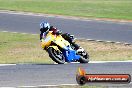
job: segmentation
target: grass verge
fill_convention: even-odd
[[[48,55],[40,46],[39,35],[23,34],[16,33],[0,32],[0,62],[1,64],[6,63],[54,63],[48,56]],[[115,60],[121,61],[128,60],[132,60],[132,45],[115,44],[111,43],[106,43],[90,41],[82,40],[77,40],[77,43],[87,50],[88,51],[90,56],[90,60],[93,61],[117,61]]]
[[[57,14],[61,15],[76,16],[92,18],[106,18],[123,19],[127,19],[132,20],[132,15],[131,17],[132,12],[131,7],[132,9],[132,0],[0,0],[0,9],[3,10],[8,10],[25,11],[36,12],[50,14]]]

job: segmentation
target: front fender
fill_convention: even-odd
[[[47,48],[51,48],[49,47],[56,49],[54,50],[59,50],[58,47],[53,45],[54,46],[50,46]]]

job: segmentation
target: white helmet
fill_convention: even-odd
[[[46,31],[50,29],[50,24],[48,22],[44,22],[44,21],[40,23],[40,29],[44,29],[42,30]]]

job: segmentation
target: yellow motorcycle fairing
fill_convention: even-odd
[[[53,42],[62,48],[65,49],[65,47],[69,45],[70,47],[70,43],[64,39],[61,35],[57,35],[57,36],[52,34],[52,30],[51,32],[50,30],[44,39],[42,39],[41,46],[43,48],[53,47],[55,49],[59,50],[57,46],[51,45],[51,42]]]
[[[59,46],[64,49],[68,49],[65,47],[70,46],[70,43],[64,39],[61,35],[58,35],[56,38],[56,40],[55,38],[53,42]]]

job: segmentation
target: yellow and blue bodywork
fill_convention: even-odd
[[[43,48],[47,48],[51,47],[55,49],[55,50],[59,50],[59,48],[57,46],[61,47],[63,50],[62,52],[65,58],[65,61],[68,62],[76,61],[80,59],[80,55],[78,55],[76,54],[76,50],[72,49],[70,43],[64,39],[61,35],[54,35],[53,36],[52,31],[49,31],[44,38],[43,40],[42,38],[41,47]],[[51,44],[53,42],[57,45],[51,45]]]

